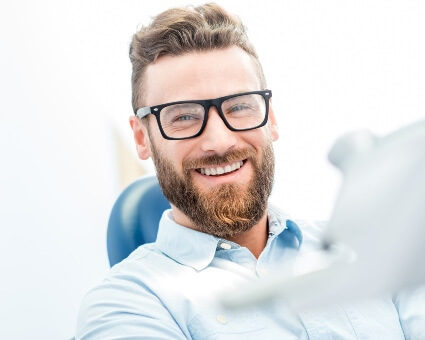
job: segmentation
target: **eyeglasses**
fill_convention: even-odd
[[[141,119],[149,114],[153,114],[156,118],[161,134],[165,139],[174,140],[179,140],[197,137],[202,134],[207,122],[209,109],[213,106],[217,108],[219,115],[227,127],[232,131],[245,131],[259,128],[265,125],[268,119],[269,104],[269,100],[272,96],[271,90],[261,90],[241,93],[208,100],[194,100],[173,102],[150,107],[139,108],[136,113],[136,116]]]

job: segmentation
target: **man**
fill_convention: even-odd
[[[420,325],[412,314],[405,313],[413,302],[409,297],[393,299],[389,297],[315,313],[310,312],[296,313],[283,303],[262,307],[232,311],[225,310],[217,301],[217,296],[258,278],[265,277],[277,270],[290,270],[296,256],[319,247],[315,236],[319,231],[316,227],[292,220],[267,203],[273,183],[274,161],[272,142],[279,138],[272,102],[272,92],[267,88],[260,62],[240,20],[213,3],[198,7],[172,9],[158,15],[151,24],[134,34],[129,54],[133,67],[133,107],[136,115],[130,118],[139,157],[144,160],[152,156],[161,187],[172,207],[162,217],[156,242],[139,248],[114,268],[103,282],[89,292],[82,304],[77,330],[77,339],[318,339],[329,338],[352,339],[403,339],[417,333]]]

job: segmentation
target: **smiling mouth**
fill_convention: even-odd
[[[228,165],[227,165],[223,167],[217,166],[219,167],[215,167],[201,168],[195,170],[203,175],[210,176],[217,176],[227,174],[236,171],[242,167],[244,163],[244,161],[238,161]]]

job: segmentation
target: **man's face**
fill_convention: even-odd
[[[154,116],[149,114],[149,128],[145,127],[136,117],[131,120],[140,157],[145,159],[152,155],[157,171],[158,179],[165,195],[171,204],[176,222],[201,231],[221,237],[231,237],[242,233],[253,227],[264,215],[273,180],[274,162],[272,143],[278,136],[273,111],[270,105],[268,124],[262,128],[241,132],[230,131],[218,115],[216,108],[211,107],[207,124],[202,134],[195,138],[184,140],[165,140],[161,135]],[[210,99],[238,93],[261,89],[254,62],[248,54],[238,47],[205,52],[189,53],[175,57],[168,56],[159,58],[157,62],[149,66],[146,73],[147,89],[144,100],[147,106],[183,100]],[[219,175],[208,175],[204,173],[216,172],[221,173],[222,168],[225,172]]]

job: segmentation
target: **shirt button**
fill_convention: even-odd
[[[229,244],[224,242],[223,241],[220,245],[221,248],[227,250],[231,249],[233,247]]]
[[[217,315],[216,319],[218,319],[216,320],[222,324],[226,324],[227,322],[227,320],[225,316],[223,315]]]

